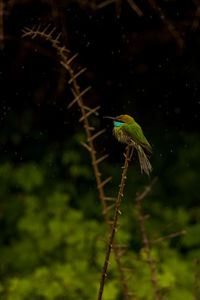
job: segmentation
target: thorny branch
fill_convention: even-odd
[[[145,227],[144,222],[144,216],[143,214],[141,202],[151,190],[152,189],[152,185],[157,181],[157,178],[154,178],[149,186],[146,187],[143,193],[139,194],[136,195],[136,204],[138,212],[138,216],[140,228],[142,235],[142,240],[147,257],[147,262],[149,265],[151,273],[151,278],[153,285],[155,297],[156,300],[159,300],[159,294],[158,289],[157,280],[155,272],[154,262],[151,255],[150,247],[150,243],[147,236]]]
[[[184,41],[182,37],[180,32],[176,29],[172,22],[166,17],[162,8],[158,5],[156,0],[148,0],[149,3],[152,8],[159,17],[161,21],[168,30],[171,35],[176,41],[179,48],[182,49],[184,45]],[[114,3],[116,8],[116,12],[119,17],[122,8],[121,8],[123,1],[119,0],[106,0],[104,1],[103,1],[98,4],[88,1],[85,2],[85,4],[95,10],[101,9],[109,5]],[[131,0],[127,0],[123,2],[127,2],[134,12],[140,17],[144,15],[142,11],[135,2],[135,1]],[[193,0],[198,7],[194,21],[193,26],[192,26],[195,31],[199,24],[199,20],[198,19],[200,12],[199,3],[196,3],[200,0]],[[81,3],[82,0],[77,1]]]
[[[174,26],[167,18],[164,13],[162,9],[157,5],[156,0],[148,0],[150,4],[154,10],[158,15],[163,24],[164,24],[172,36],[176,41],[179,48],[182,49],[184,45],[184,41],[180,33],[176,30]]]
[[[130,161],[133,154],[133,147],[128,146],[125,155],[125,160],[122,173],[121,182],[119,186],[119,190],[118,195],[116,202],[115,209],[115,215],[114,217],[112,231],[111,231],[105,259],[101,278],[99,291],[97,300],[101,300],[102,298],[103,291],[104,289],[105,279],[107,275],[107,269],[110,256],[111,250],[113,246],[114,237],[117,230],[117,225],[119,214],[121,214],[120,210],[120,206],[123,195],[124,187],[125,187],[125,183],[127,172],[129,161]]]
[[[184,235],[188,232],[184,230],[181,231],[173,233],[170,234],[153,240],[148,241],[151,243],[151,244],[160,242],[164,240],[171,239],[181,235]]]
[[[108,207],[106,203],[105,196],[103,188],[104,185],[111,180],[111,178],[107,178],[102,182],[101,178],[101,174],[98,167],[98,160],[96,157],[96,152],[94,148],[93,140],[100,134],[104,132],[104,130],[98,132],[92,136],[91,136],[89,123],[88,120],[88,116],[84,108],[83,102],[81,97],[79,97],[77,102],[78,102],[80,109],[81,107],[82,118],[84,121],[84,125],[86,132],[88,144],[90,148],[91,158],[94,171],[97,183],[97,187],[101,201],[103,209],[103,212],[108,229],[111,234],[112,234],[109,215],[107,214],[108,210],[112,208],[113,206]],[[120,257],[118,253],[118,249],[113,245],[115,257],[115,259],[117,263],[120,274],[121,279],[125,298],[128,300],[129,298],[130,293],[128,292],[128,288],[127,286],[125,277],[122,268],[120,260]],[[76,81],[76,77],[74,76],[75,77],[72,82],[77,96],[81,94],[79,90]],[[72,79],[74,74],[70,74]],[[109,256],[107,259],[107,263],[108,265]],[[99,162],[102,160],[100,157]]]
[[[23,36],[30,36],[34,38],[38,36],[50,41],[52,45],[57,51],[62,60],[61,63],[65,69],[69,72],[70,76],[69,84],[72,84],[72,92],[75,98],[73,100],[68,106],[68,108],[72,107],[77,102],[80,108],[82,116],[79,121],[83,121],[88,143],[81,143],[90,153],[95,176],[96,177],[97,187],[103,210],[103,214],[110,234],[112,234],[112,230],[110,218],[108,212],[114,205],[107,206],[107,201],[116,201],[115,198],[105,196],[103,187],[107,183],[112,179],[110,177],[102,181],[101,178],[101,174],[99,170],[98,164],[102,161],[108,156],[107,154],[100,158],[97,158],[93,140],[105,131],[104,129],[92,135],[91,131],[95,129],[90,126],[88,118],[92,113],[98,113],[96,112],[99,107],[92,109],[84,105],[82,97],[84,95],[92,88],[89,87],[82,91],[80,91],[80,88],[77,82],[77,77],[83,73],[86,70],[84,69],[75,74],[73,69],[71,66],[72,61],[76,58],[78,54],[73,55],[72,57],[68,58],[69,51],[64,47],[66,46],[61,47],[59,40],[60,34],[54,39],[52,35],[56,28],[53,28],[48,34],[49,26],[45,28],[41,31],[39,26],[38,28],[34,27],[32,29],[26,28],[23,30],[24,34]],[[114,249],[115,258],[119,271],[123,290],[125,299],[129,300],[132,293],[129,292],[128,289],[125,276],[124,271],[122,267],[120,259],[121,255],[120,250],[114,243],[112,243],[113,251]]]

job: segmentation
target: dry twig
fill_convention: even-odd
[[[139,194],[137,194],[136,199],[136,203],[140,228],[142,235],[142,240],[144,247],[144,251],[146,252],[147,258],[147,262],[149,265],[151,274],[151,278],[153,285],[155,297],[156,300],[159,300],[159,294],[158,289],[157,280],[155,272],[154,262],[151,255],[150,247],[150,243],[147,236],[144,222],[144,218],[142,208],[141,202],[151,190],[152,189],[152,185],[156,182],[157,178],[154,178],[154,179],[149,186],[146,187],[143,193]]]
[[[115,215],[114,217],[112,230],[110,234],[109,243],[107,248],[106,255],[102,272],[99,291],[97,300],[101,300],[102,298],[103,291],[104,289],[105,279],[107,275],[107,271],[110,255],[114,240],[115,234],[117,230],[117,225],[119,214],[121,214],[120,210],[120,206],[123,195],[124,187],[125,187],[125,183],[127,172],[129,161],[130,161],[133,154],[133,147],[129,147],[128,145],[125,155],[125,160],[122,173],[121,182],[119,186],[119,190],[118,195],[116,202],[115,209]]]
[[[137,16],[143,16],[143,12],[141,10],[136,4],[133,0],[127,0],[127,1],[132,9],[139,15]]]
[[[180,34],[175,28],[173,24],[168,20],[164,13],[162,9],[157,5],[156,0],[148,0],[151,6],[158,15],[160,18],[160,19],[167,28],[170,33],[176,41],[179,48],[182,49],[184,45],[184,41]]]
[[[153,240],[150,240],[150,242],[151,244],[161,242],[161,241],[174,238],[178,236],[187,234],[187,231],[183,230],[182,231],[173,233],[170,234]]]

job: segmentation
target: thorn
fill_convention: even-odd
[[[69,66],[62,60],[60,62],[63,67],[67,70],[69,70]]]
[[[27,31],[26,31],[25,27],[23,30],[22,28],[23,35],[22,33],[22,37],[25,37],[31,33]]]
[[[94,162],[91,164],[98,164],[104,160],[109,156],[109,154],[105,154],[105,155],[98,159]]]
[[[82,125],[85,127],[83,128],[86,128],[91,131],[95,130],[95,128],[91,126],[90,126],[87,124]]]
[[[116,203],[117,198],[111,197],[104,197],[104,200],[107,201],[115,201]]]
[[[91,108],[85,105],[83,105],[84,109],[90,111],[91,109]]]
[[[123,249],[128,248],[126,247],[128,246],[124,245],[115,244],[115,248]]]
[[[95,128],[91,126],[88,126],[88,129],[91,131],[95,130]]]
[[[33,26],[31,30],[30,28],[30,34],[32,34],[32,37],[30,38],[34,39],[38,34],[41,34],[40,29],[41,25],[40,23],[36,29],[36,26]]]
[[[74,99],[68,106],[68,108],[71,108],[73,104],[77,101],[91,89],[91,86],[88,87],[84,90],[78,95],[74,98]]]
[[[60,32],[57,36],[54,41],[57,43],[59,42],[59,38],[61,37],[62,33]],[[69,52],[71,52],[65,48],[64,51]],[[62,48],[63,48],[63,47],[62,46]]]
[[[98,4],[96,8],[99,9],[100,9],[116,1],[117,0],[105,0],[105,1],[99,4]]]
[[[24,29],[27,33],[28,30],[30,33],[31,29],[28,27],[24,27]]]
[[[82,69],[71,78],[68,82],[70,84],[79,76],[87,70],[87,68],[84,68]]]
[[[107,130],[103,129],[101,130],[91,137],[89,139],[88,137],[88,141],[94,140],[95,138],[102,134]]]
[[[66,63],[69,64],[80,54],[77,53],[73,55]]]
[[[43,35],[45,35],[47,31],[51,25],[52,24],[48,24],[41,33]]]
[[[91,113],[94,109],[93,109],[89,107],[84,105],[84,107],[83,105],[84,109],[89,111],[90,112],[91,110]],[[94,113],[96,115],[100,114],[98,112],[97,113],[95,109]],[[101,106],[98,106],[98,110],[100,107]]]
[[[146,187],[142,193],[136,193],[136,202],[140,202],[143,198],[145,198],[147,194],[151,191],[152,187],[156,182],[158,179],[158,177],[155,177],[147,187],[146,185]]]
[[[80,122],[87,118],[92,114],[96,112],[100,107],[100,106],[95,107],[97,108],[92,109],[81,117],[79,120],[79,122]]]
[[[100,183],[102,184],[100,184],[96,187],[101,188],[105,185],[110,181],[112,180],[112,177],[111,176],[109,177],[102,182]]]
[[[103,214],[105,214],[114,207],[115,207],[115,203],[107,207],[103,210]]]
[[[50,36],[52,37],[52,34],[55,32],[56,28],[55,26],[50,32],[49,35]]]
[[[92,151],[91,147],[90,147],[85,143],[82,141],[80,141],[81,145],[84,146],[90,153]]]
[[[41,24],[42,23],[40,23],[37,28],[36,31],[40,32]]]
[[[59,52],[61,53],[65,52],[69,52],[71,51],[67,50],[65,46],[61,46],[63,47],[59,48]],[[63,63],[65,63],[64,61]],[[66,63],[67,63],[67,62],[66,61]]]
[[[143,13],[140,9],[135,3],[133,0],[127,0],[127,1],[131,7],[138,15],[139,16],[143,16]]]
[[[178,236],[187,234],[187,231],[183,230],[182,231],[170,234],[159,238],[154,240],[150,240],[150,243],[155,243],[160,242],[164,240],[174,238]]]

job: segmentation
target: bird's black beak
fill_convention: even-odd
[[[114,120],[116,118],[108,116],[103,116],[103,118],[111,119]]]

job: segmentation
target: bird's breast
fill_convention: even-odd
[[[130,137],[128,136],[127,135],[122,128],[114,127],[113,132],[114,135],[119,142],[129,144],[130,142]]]

